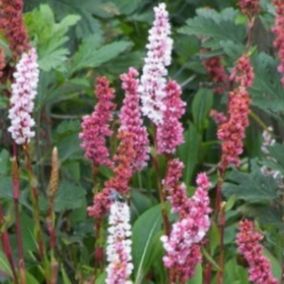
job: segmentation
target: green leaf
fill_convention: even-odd
[[[206,128],[208,124],[207,120],[210,109],[211,110],[213,103],[213,94],[212,90],[206,89],[199,89],[197,93],[194,97],[192,105],[192,111],[194,123],[197,127],[199,131],[201,131],[205,128]]]
[[[55,201],[55,209],[57,212],[61,212],[66,210],[77,209],[86,204],[86,200],[85,196],[86,194],[85,190],[81,187],[67,181],[63,181],[60,185],[59,188]]]
[[[199,151],[201,143],[201,135],[194,124],[190,122],[188,130],[185,133],[185,144],[181,145],[178,151],[178,155],[180,159],[184,162],[185,166],[185,178],[184,180],[187,185],[189,185],[191,181],[195,169],[198,163],[199,157]]]
[[[280,76],[277,70],[277,60],[270,56],[264,53],[261,53],[254,57],[253,56],[253,61],[255,76],[254,84],[251,90],[251,94],[253,98],[252,103],[259,108],[269,114],[275,115],[281,113],[283,114],[284,105],[283,88],[280,82]]]
[[[195,270],[195,274],[193,276],[187,283],[188,284],[202,284],[203,282],[203,276],[202,265],[200,264],[198,264]]]
[[[8,274],[6,275],[10,277],[12,276],[12,272],[8,261],[5,255],[1,249],[0,252],[0,272],[3,273]]]
[[[278,279],[281,279],[282,272],[281,263],[268,251],[265,247],[264,252],[264,254],[269,260],[270,261],[273,275]]]
[[[120,54],[127,50],[131,47],[131,43],[128,41],[117,41],[101,46],[100,38],[94,36],[83,40],[83,41],[78,51],[76,52],[71,61],[71,73],[78,71],[85,68],[95,68],[115,58]]]
[[[133,238],[132,236],[133,244],[133,258],[135,279],[135,284],[139,284],[143,283],[143,279],[151,265],[150,261],[153,248],[155,247],[154,237],[160,230],[162,222],[161,211],[161,205],[156,206],[151,208],[142,214],[136,221],[133,226]]]
[[[40,5],[39,9],[36,9],[31,12],[26,14],[25,19],[26,24],[30,34],[33,35],[35,44],[38,52],[39,58],[39,63],[41,70],[48,71],[62,66],[62,63],[65,62],[69,53],[68,49],[63,46],[68,40],[67,31],[79,21],[80,17],[76,15],[68,15],[60,22],[56,24],[55,19],[52,9],[47,5]]]
[[[262,175],[258,166],[253,162],[252,167],[252,173],[244,173],[234,169],[227,178],[227,182],[225,183],[223,191],[226,197],[233,195],[238,199],[244,200],[250,203],[263,203],[271,201],[277,198],[277,185],[275,181],[272,177],[267,177]]]
[[[72,283],[67,274],[63,266],[62,267],[61,271],[63,282],[63,284],[72,284]]]
[[[4,175],[8,174],[8,172],[10,161],[10,156],[8,151],[4,149],[0,152],[0,175]]]
[[[227,8],[223,10],[219,13],[213,9],[205,8],[201,8],[196,10],[196,17],[188,19],[185,26],[179,29],[179,32],[189,35],[194,35],[198,37],[208,37],[208,41],[211,47],[217,47],[220,45],[220,41],[225,40],[230,40],[237,43],[242,42],[245,38],[245,30],[244,26],[236,25],[235,20],[234,20],[238,14],[238,12],[231,8]]]

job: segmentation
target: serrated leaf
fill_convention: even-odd
[[[248,173],[244,173],[234,169],[227,177],[227,181],[224,186],[223,191],[226,197],[230,197],[231,195],[235,195],[237,199],[245,200],[250,203],[259,203],[272,202],[277,196],[277,185],[275,181],[272,177],[267,177],[262,175],[258,166],[253,162],[252,168],[252,172]]]
[[[89,38],[83,42],[78,51],[73,57],[71,61],[71,73],[78,71],[85,68],[95,68],[115,58],[120,54],[124,52],[131,47],[131,43],[127,41],[118,41],[102,46],[95,41],[95,39],[92,40]],[[90,44],[90,41],[93,41],[93,45]]]
[[[283,88],[280,82],[280,76],[277,70],[277,61],[269,55],[264,53],[261,53],[254,57],[253,58],[253,62],[255,74],[255,78],[253,86],[251,89],[251,94],[253,98],[252,103],[259,108],[264,111],[270,114],[274,115],[278,113],[283,113],[284,105],[284,101]]]
[[[245,31],[244,26],[236,25],[234,20],[238,13],[237,11],[231,8],[227,8],[223,10],[219,13],[212,9],[205,8],[201,8],[196,10],[196,17],[186,20],[186,26],[179,29],[179,32],[190,35],[194,35],[198,37],[209,37],[211,45],[218,46],[221,40],[230,40],[238,43],[243,41],[245,37]]]
[[[61,22],[56,23],[55,18],[53,12],[49,6],[44,4],[45,5],[40,5],[38,9],[36,9],[31,12],[26,14],[25,19],[26,24],[28,28],[30,34],[33,35],[35,44],[38,52],[39,58],[39,65],[42,70],[47,71],[54,69],[62,65],[62,63],[66,61],[69,51],[64,45],[68,40],[67,31],[68,33],[69,28],[73,26],[79,21],[80,17],[76,15],[69,15],[63,18]]]

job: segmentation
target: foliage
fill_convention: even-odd
[[[50,272],[50,264],[53,256],[39,262],[37,243],[37,228],[33,218],[33,207],[30,194],[30,184],[36,184],[39,190],[39,214],[45,245],[49,248],[49,233],[46,224],[49,215],[48,190],[50,186],[51,157],[53,146],[58,147],[60,171],[58,191],[54,199],[55,226],[57,238],[56,248],[54,254],[60,263],[58,271],[58,283],[95,283],[105,283],[105,260],[103,256],[94,266],[96,255],[94,244],[105,249],[107,219],[103,220],[103,233],[96,235],[94,218],[88,217],[87,208],[92,202],[93,194],[103,188],[104,182],[113,175],[107,167],[99,166],[93,179],[93,166],[84,156],[78,136],[82,116],[91,113],[96,103],[93,88],[96,78],[101,75],[107,76],[116,90],[116,102],[120,108],[123,96],[119,75],[132,66],[141,69],[146,50],[147,34],[153,19],[152,7],[158,1],[126,0],[69,0],[30,0],[25,2],[24,20],[32,42],[39,54],[40,79],[34,114],[36,125],[36,135],[30,145],[34,177],[27,169],[25,151],[18,149],[18,158],[21,194],[19,202],[27,273],[27,283],[45,283],[45,278]],[[274,276],[280,280],[284,257],[283,223],[284,209],[284,143],[284,91],[277,69],[279,61],[272,44],[273,38],[271,30],[276,12],[269,0],[263,0],[261,4],[261,12],[254,23],[252,41],[248,51],[252,59],[255,75],[254,83],[249,92],[252,100],[250,124],[246,131],[245,150],[241,157],[241,166],[227,171],[222,192],[226,215],[224,283],[249,283],[246,264],[236,251],[235,239],[238,221],[246,217],[253,218],[264,235],[265,252],[272,264]],[[226,112],[228,89],[222,95],[215,92],[215,85],[204,66],[206,60],[216,56],[221,58],[225,71],[229,74],[238,58],[247,51],[247,30],[249,19],[241,13],[235,1],[190,1],[167,1],[172,25],[172,36],[174,40],[173,62],[169,69],[169,77],[179,82],[183,92],[182,99],[187,103],[186,112],[182,119],[184,129],[184,142],[177,151],[177,155],[184,163],[183,180],[190,196],[194,193],[194,180],[199,171],[207,172],[213,185],[210,193],[212,208],[215,201],[218,182],[218,163],[220,159],[220,147],[216,133],[216,125],[210,115],[211,108]],[[172,223],[178,218],[160,200],[157,183],[165,177],[167,158],[157,154],[153,146],[150,150],[152,159],[147,168],[133,176],[130,187],[131,191],[129,202],[131,208],[133,271],[132,277],[134,284],[167,283],[168,275],[162,260],[164,249],[160,240],[164,232],[161,208],[165,210]],[[16,224],[12,185],[12,168],[13,144],[7,130],[9,123],[7,116],[9,105],[11,73],[8,80],[0,79],[0,198],[5,214],[4,220],[0,220],[0,235],[4,230],[9,232],[14,255],[17,255]],[[211,228],[202,249],[204,262],[212,271],[211,283],[217,283],[220,231],[213,211]],[[2,246],[0,252],[0,283],[13,283],[13,273]],[[262,133],[269,125],[273,126],[276,143],[268,147],[268,153],[261,152]],[[16,64],[4,36],[0,35],[0,46],[4,49],[10,72]],[[198,265],[194,276],[187,284],[204,284],[205,265]],[[263,175],[263,166],[282,174],[281,182],[272,176]],[[113,155],[119,142],[116,137],[112,137],[109,146]],[[146,124],[152,141],[155,132],[148,120]],[[116,132],[118,120],[116,112],[113,127]],[[159,164],[158,171],[153,161]]]

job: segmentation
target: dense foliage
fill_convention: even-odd
[[[284,3],[280,0],[210,0],[165,1],[166,5],[150,0],[40,0],[0,0],[0,267],[0,283],[65,283],[103,283],[112,284],[135,283],[209,284],[284,283],[284,278],[284,68]]]

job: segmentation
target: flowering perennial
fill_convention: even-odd
[[[182,93],[180,85],[175,81],[169,81],[166,87],[166,96],[164,99],[164,103],[166,108],[164,112],[164,118],[161,124],[157,125],[157,149],[158,153],[162,153],[171,154],[175,152],[177,147],[184,142],[183,133],[184,129],[182,124],[179,120],[185,112],[185,103],[181,99],[181,93]]]
[[[218,126],[218,130],[217,134],[218,138],[221,142],[222,154],[219,166],[222,171],[225,171],[228,166],[231,165],[239,166],[240,160],[239,156],[243,153],[243,141],[245,137],[245,130],[249,124],[250,98],[247,88],[252,86],[254,77],[253,69],[247,56],[242,56],[238,61],[236,67],[232,70],[231,78],[237,86],[234,90],[230,92],[228,102],[227,118],[215,115],[215,119],[220,119],[221,122]]]
[[[128,284],[132,283],[129,279],[133,269],[132,259],[131,252],[131,240],[130,211],[128,205],[125,203],[117,201],[112,203],[110,210],[109,223],[107,245],[107,251],[106,249],[108,265],[106,271],[107,273],[106,284]]]
[[[103,165],[111,167],[112,166],[112,162],[110,158],[110,154],[106,144],[106,139],[112,135],[112,132],[109,125],[112,119],[115,105],[112,101],[115,96],[115,92],[110,86],[108,79],[105,77],[98,77],[96,84],[96,94],[98,101],[96,105],[92,114],[84,116],[81,125],[82,130],[79,136],[82,142],[81,146],[85,151],[86,157],[90,159],[95,165]]]
[[[158,6],[154,8],[155,18],[153,25],[149,32],[149,42],[146,46],[148,50],[143,69],[143,73],[141,77],[141,84],[140,89],[142,104],[142,113],[156,124],[160,124],[163,120],[163,113],[165,110],[165,105],[163,101],[166,96],[166,77],[168,72],[166,68],[171,62],[171,54],[173,43],[172,39],[170,37],[171,32],[170,29],[169,16],[164,3],[162,3]]]
[[[228,84],[229,78],[223,65],[221,61],[221,58],[217,56],[204,60],[203,64],[206,70],[212,79],[212,81],[216,84],[215,91],[216,93],[220,94],[224,93],[225,90]]]
[[[271,271],[271,266],[269,260],[264,256],[263,247],[260,242],[263,238],[262,234],[256,230],[255,226],[253,222],[249,220],[242,220],[239,225],[239,233],[237,234],[236,241],[240,254],[242,254],[247,262],[249,267],[249,280],[256,284],[277,284],[278,282],[273,275]]]
[[[23,0],[0,0],[0,31],[5,35],[8,40],[11,49],[15,55],[20,56],[23,52],[27,52],[30,48],[28,36],[23,20],[23,7],[24,5]]]
[[[128,73],[121,75],[122,87],[125,92],[125,96],[121,110],[120,115],[120,121],[121,125],[119,131],[125,131],[133,134],[133,145],[136,150],[136,157],[133,165],[135,170],[142,170],[146,165],[149,158],[149,149],[150,149],[148,137],[147,130],[143,123],[140,110],[140,100],[138,92],[139,81],[137,80],[138,72],[135,68],[129,68]]]
[[[284,84],[284,2],[281,0],[275,0],[274,3],[276,10],[276,15],[275,22],[274,26],[272,30],[275,35],[274,46],[277,50],[280,63],[278,66],[278,70],[282,77],[281,82],[283,86]]]
[[[251,18],[256,15],[260,12],[260,0],[239,0],[238,4],[242,13]]]
[[[179,214],[179,220],[173,224],[172,230],[169,236],[163,236],[161,239],[163,243],[166,253],[163,259],[165,266],[171,269],[172,273],[171,278],[172,283],[184,282],[194,275],[195,267],[201,260],[200,243],[209,229],[210,225],[209,213],[211,212],[208,191],[210,183],[206,174],[204,173],[199,174],[197,178],[197,188],[195,193],[192,198],[186,198],[185,186],[178,186],[178,180],[181,175],[182,165],[177,159],[170,162],[168,172],[163,185],[167,184],[168,188],[167,192],[172,195],[168,199],[172,204],[173,210]]]
[[[10,103],[9,118],[11,122],[11,125],[8,129],[15,143],[20,145],[22,144],[29,143],[30,139],[35,136],[35,132],[31,129],[35,124],[34,120],[31,115],[34,107],[34,99],[37,93],[37,89],[39,77],[39,69],[38,67],[36,50],[33,48],[27,52],[22,54],[20,61],[17,63],[15,72],[13,75],[14,79],[14,83],[12,85],[12,94],[10,99]]]
[[[103,190],[94,197],[93,204],[91,207],[88,207],[88,211],[89,215],[97,218],[101,218],[109,210],[111,203],[111,197],[114,192],[117,192],[123,196],[126,196],[128,193],[128,185],[131,178],[133,174],[133,166],[135,159],[136,155],[136,151],[134,149],[134,143],[133,134],[126,132],[120,132],[118,136],[121,140],[114,159],[115,166],[114,167],[114,176],[105,182]]]

